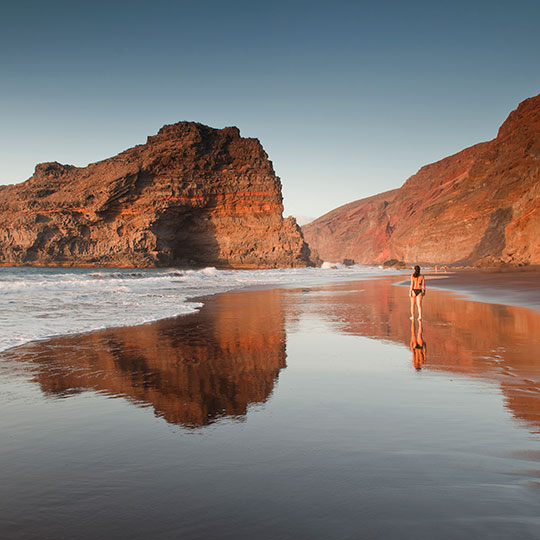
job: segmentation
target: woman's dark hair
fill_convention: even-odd
[[[418,265],[414,267],[414,270],[413,277],[418,277],[420,274],[420,268]]]

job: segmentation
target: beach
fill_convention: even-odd
[[[540,540],[540,94],[538,69],[540,2],[295,2],[119,2],[8,2],[2,11],[2,158],[0,162],[0,540]]]
[[[428,277],[422,326],[410,320],[407,275],[370,276],[352,281],[264,288],[260,286],[193,299],[198,311],[141,325],[110,328],[32,342],[0,353],[1,496],[0,526],[7,538],[169,538],[208,539],[507,538],[540,539],[540,520],[538,516],[540,463],[540,318],[537,273],[465,273]]]

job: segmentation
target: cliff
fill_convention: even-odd
[[[409,262],[467,265],[485,265],[508,264],[515,265],[540,264],[540,95],[523,101],[503,124],[494,140],[473,146],[440,161],[423,167],[400,188],[342,206],[303,227],[304,237],[325,261],[338,261],[347,258],[364,264],[379,263],[392,259]]]
[[[146,266],[207,265],[247,268],[305,266],[309,263],[309,250],[294,219],[283,219],[281,183],[258,139],[241,138],[238,128],[215,129],[196,123],[183,122],[165,126],[145,144],[129,149],[112,158],[80,168],[54,162],[37,165],[33,177],[21,184],[0,187],[0,265],[120,266]]]

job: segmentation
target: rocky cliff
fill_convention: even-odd
[[[540,264],[540,95],[523,101],[503,124],[494,140],[476,145],[435,163],[423,167],[400,188],[349,204],[336,209],[303,227],[305,238],[324,260],[337,261],[347,258],[362,263],[380,263],[392,259],[409,262],[467,265],[526,264]]]
[[[33,177],[21,184],[0,187],[0,265],[137,266],[209,265],[247,268],[309,265],[309,250],[294,219],[283,219],[281,183],[258,139],[241,138],[238,128],[231,127],[219,130],[195,123],[182,122],[162,127],[157,135],[148,138],[147,143],[127,150],[114,157],[80,168],[53,162],[37,165]]]

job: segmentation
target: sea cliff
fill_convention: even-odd
[[[489,266],[504,264],[516,266],[540,264],[540,95],[523,101],[508,117],[493,140],[475,145],[440,161],[423,167],[398,189],[353,202],[332,211],[303,227],[305,238],[324,260],[335,261],[350,259],[360,263],[382,263],[389,260],[438,264]]]
[[[281,182],[258,139],[241,137],[238,128],[214,129],[198,123],[182,122],[165,126],[154,136],[149,137],[146,143],[127,150],[114,157],[81,168],[52,162],[37,165],[33,177],[20,184],[0,187],[0,265],[101,266],[198,266],[207,265],[240,268],[290,267],[311,265],[309,249],[295,220],[283,217]]]

